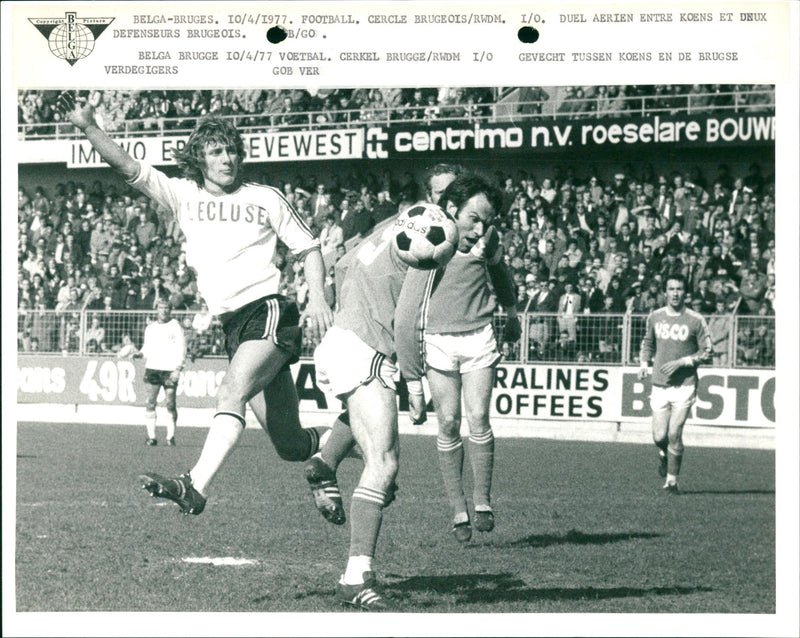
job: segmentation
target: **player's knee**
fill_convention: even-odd
[[[246,401],[243,390],[235,383],[231,382],[226,384],[224,380],[217,390],[216,403],[219,410],[242,412]]]
[[[273,441],[275,449],[278,455],[282,460],[290,462],[299,462],[307,460],[309,456],[309,441],[305,439],[304,440],[292,441],[280,440],[282,441]]]
[[[467,420],[471,436],[485,435],[485,433],[491,429],[489,417],[488,413],[473,413],[467,415]]]
[[[445,413],[437,415],[439,431],[440,434],[443,438],[452,439],[456,437],[460,429],[461,421],[461,415],[457,413]]]

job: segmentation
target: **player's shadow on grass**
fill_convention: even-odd
[[[501,543],[493,543],[493,546],[505,548],[532,547],[540,548],[556,545],[600,545],[633,540],[658,538],[661,534],[646,532],[598,533],[586,533],[573,529],[562,535],[544,534],[533,534],[518,540]]]
[[[529,587],[521,580],[510,573],[497,574],[462,574],[442,576],[414,576],[388,584],[388,590],[403,597],[418,593],[456,596],[456,604],[526,602],[569,600],[598,600],[667,595],[688,595],[713,591],[708,587],[684,587],[680,586],[639,588],[633,587],[543,587],[539,588]]]

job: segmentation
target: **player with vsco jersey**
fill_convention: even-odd
[[[679,493],[677,478],[680,471],[684,449],[682,438],[683,429],[690,410],[696,399],[698,375],[697,368],[699,364],[710,359],[713,348],[705,319],[698,313],[684,306],[685,278],[681,275],[670,275],[666,281],[667,306],[654,310],[647,318],[645,334],[641,344],[639,379],[645,378],[648,373],[648,364],[653,358],[652,388],[650,400],[652,412],[652,432],[659,456],[659,474],[666,479],[663,487],[670,495]]]
[[[210,483],[235,446],[245,426],[245,405],[249,405],[272,441],[280,457],[290,461],[304,461],[318,450],[321,431],[302,428],[299,420],[298,400],[289,365],[298,359],[302,340],[298,306],[279,294],[279,270],[272,264],[278,239],[303,263],[309,288],[309,301],[305,312],[311,330],[323,335],[334,319],[323,293],[324,268],[318,241],[283,195],[275,188],[243,182],[244,141],[231,122],[214,116],[201,119],[176,158],[185,177],[171,178],[146,163],[136,161],[96,125],[93,104],[79,102],[70,90],[59,96],[59,109],[88,139],[98,154],[133,186],[173,213],[186,238],[187,261],[198,273],[198,288],[212,312],[220,318],[225,334],[229,368],[216,394],[216,411],[200,456],[191,471],[171,479],[152,473],[139,477],[150,494],[177,502],[183,514],[199,514],[205,507]]]
[[[395,482],[399,461],[397,398],[394,378],[399,367],[404,373],[420,364],[410,362],[421,353],[412,330],[400,328],[404,321],[410,321],[427,293],[425,287],[410,287],[405,284],[408,267],[389,246],[395,230],[389,226],[373,233],[356,247],[353,257],[338,269],[336,278],[341,291],[333,325],[314,352],[317,381],[321,388],[336,395],[346,403],[350,429],[362,452],[365,466],[352,497],[350,513],[351,529],[349,556],[346,569],[336,586],[335,598],[341,603],[369,611],[391,609],[391,603],[379,593],[375,580],[373,561],[384,509],[394,498]],[[420,392],[410,396],[413,411],[424,412],[424,400]],[[406,340],[394,338],[397,330],[410,337]]]
[[[167,445],[175,446],[175,433],[177,422],[176,389],[186,354],[186,343],[183,329],[178,321],[171,317],[171,303],[163,298],[157,304],[157,320],[149,324],[145,329],[142,349],[133,358],[145,357],[145,369],[144,380],[147,390],[145,413],[145,422],[147,433],[147,445],[152,446],[156,445],[156,402],[160,388],[164,387],[166,407],[170,417],[167,427]]]

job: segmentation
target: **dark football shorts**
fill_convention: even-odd
[[[297,305],[281,295],[276,294],[265,297],[252,302],[235,311],[223,314],[219,316],[226,338],[226,350],[230,361],[240,345],[244,341],[268,339],[290,355],[287,366],[298,361],[300,355],[302,342],[302,330],[299,325],[300,315]]]
[[[171,373],[170,371],[162,370],[157,370],[146,368],[145,370],[144,379],[145,383],[157,386],[162,386],[166,388],[175,388],[177,385],[177,381],[173,381],[170,379]]]

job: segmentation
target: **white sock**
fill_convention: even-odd
[[[149,439],[156,439],[156,416],[155,412],[147,412],[145,415],[145,423],[146,427],[147,435]]]
[[[171,439],[174,438],[176,429],[176,421],[170,418],[167,425],[167,439]]]
[[[350,556],[348,560],[346,571],[342,577],[343,584],[353,585],[360,584],[364,582],[363,576],[364,572],[372,571],[372,565],[373,557],[369,556]]]
[[[666,484],[672,484],[677,483],[677,476],[672,474],[667,474],[666,479]]]
[[[204,496],[207,496],[207,489],[219,469],[235,446],[244,428],[244,420],[241,416],[225,412],[215,414],[200,457],[190,472],[194,488]]]

